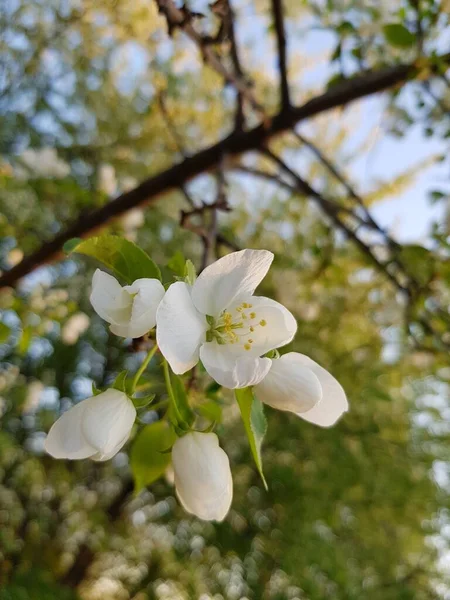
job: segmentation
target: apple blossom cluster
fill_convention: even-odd
[[[188,372],[200,362],[208,374],[221,387],[236,390],[236,399],[245,389],[250,391],[250,398],[280,410],[291,412],[312,423],[324,427],[332,426],[348,408],[345,392],[333,376],[310,358],[294,351],[280,356],[278,349],[290,343],[297,332],[297,321],[287,308],[271,299],[253,294],[269,270],[274,256],[270,251],[248,249],[226,255],[208,267],[196,278],[192,268],[186,270],[186,275],[165,288],[157,278],[140,278],[123,287],[115,277],[97,269],[92,280],[91,304],[98,315],[108,323],[113,334],[126,338],[137,338],[146,335],[156,327],[156,342],[130,384],[123,382],[73,406],[54,423],[46,439],[45,450],[55,458],[109,460],[120,450],[131,436],[137,416],[133,394],[140,377],[156,352],[161,352],[171,410],[166,412],[175,442],[160,452],[171,453],[176,493],[185,510],[204,520],[223,520],[231,507],[233,486],[229,460],[214,432],[195,430],[195,417],[184,419],[171,379]],[[185,413],[194,415],[187,402]],[[253,435],[253,426],[246,428],[249,436]],[[182,397],[188,397],[183,387]]]

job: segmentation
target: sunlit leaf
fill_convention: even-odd
[[[267,422],[264,413],[262,404],[253,394],[253,389],[248,387],[235,390],[235,394],[241,413],[242,418],[245,428],[254,460],[265,487],[267,488],[267,484],[263,472],[261,453],[261,448],[263,439],[267,430]]]
[[[416,41],[415,37],[405,26],[400,23],[392,23],[384,26],[383,31],[385,38],[392,46],[400,48],[408,48],[414,45]]]
[[[149,256],[140,248],[132,242],[119,236],[105,235],[106,236],[95,237],[81,242],[73,247],[71,251],[77,253],[92,257],[100,262],[127,284],[131,284],[136,280],[142,278],[155,278],[161,280],[161,274],[159,268]]]
[[[176,440],[176,436],[173,430],[166,421],[158,421],[143,428],[136,438],[131,448],[130,461],[131,468],[135,484],[135,492],[137,493],[147,486],[150,485],[164,474],[171,461],[171,454],[167,451]]]

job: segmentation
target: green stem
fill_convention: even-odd
[[[166,386],[169,396],[173,404],[175,405],[175,399],[171,382],[169,368],[168,364],[166,359],[163,360],[163,365],[164,375]]]
[[[150,350],[147,355],[140,367],[136,373],[133,379],[131,389],[131,393],[134,393],[140,378],[158,349],[157,343]]]
[[[166,386],[175,414],[178,423],[183,423],[183,420],[179,412],[176,400],[174,394],[171,382],[169,367],[166,358],[163,361],[163,367]]]

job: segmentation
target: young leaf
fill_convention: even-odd
[[[403,24],[399,23],[393,23],[383,26],[383,33],[388,43],[393,46],[399,48],[408,48],[414,45],[416,41],[415,37]]]
[[[171,454],[165,451],[172,446],[176,439],[176,436],[169,424],[165,421],[158,421],[143,428],[136,438],[131,449],[130,458],[130,464],[135,484],[135,492],[139,493],[142,489],[151,484],[164,474],[171,461]]]
[[[150,405],[154,400],[156,395],[154,393],[142,397],[136,398],[132,398],[133,403],[136,409],[141,409],[146,407]]]
[[[187,259],[189,260],[186,260],[184,272],[186,281],[189,285],[193,285],[195,283],[196,277],[196,272],[195,267],[191,260]]]
[[[96,237],[81,242],[73,247],[71,251],[77,253],[92,257],[96,259],[112,271],[122,280],[127,284],[131,284],[136,280],[142,278],[155,278],[161,280],[161,274],[159,268],[149,256],[140,248],[132,242],[118,236],[108,235]]]
[[[94,381],[92,383],[92,396],[96,396],[102,393],[103,390],[102,390],[98,388],[97,387]]]
[[[112,386],[113,388],[125,393],[127,393],[127,380],[126,380],[128,371],[124,370],[119,373],[114,382]]]
[[[178,250],[170,259],[167,264],[168,268],[172,271],[178,276],[183,278],[185,274],[185,263],[186,261],[182,252]]]
[[[266,489],[268,488],[263,472],[261,454],[261,447],[264,436],[267,430],[267,422],[264,415],[262,403],[254,396],[252,388],[248,387],[235,390],[235,394],[241,413],[242,418],[247,435],[254,460],[263,482]]]

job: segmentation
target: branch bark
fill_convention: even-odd
[[[280,76],[281,106],[286,109],[290,107],[290,98],[288,78],[287,68],[286,45],[286,40],[284,24],[283,9],[282,0],[272,0],[272,10],[273,14],[278,48],[278,61]]]
[[[175,188],[181,187],[193,177],[217,167],[220,163],[224,155],[235,156],[250,150],[261,148],[270,138],[292,128],[298,123],[335,108],[344,106],[354,101],[392,88],[404,84],[418,73],[415,63],[398,65],[380,70],[366,72],[350,80],[340,83],[301,106],[287,110],[283,109],[272,118],[247,131],[236,131],[225,138],[157,175],[146,180],[135,188],[123,194],[99,209],[90,213],[81,215],[79,219],[49,242],[45,243],[34,253],[0,277],[0,288],[13,285],[21,278],[35,269],[58,256],[65,242],[75,237],[82,237],[105,225],[108,221],[121,215],[137,206],[156,202],[159,195]],[[441,57],[441,61],[450,62],[450,53]]]

